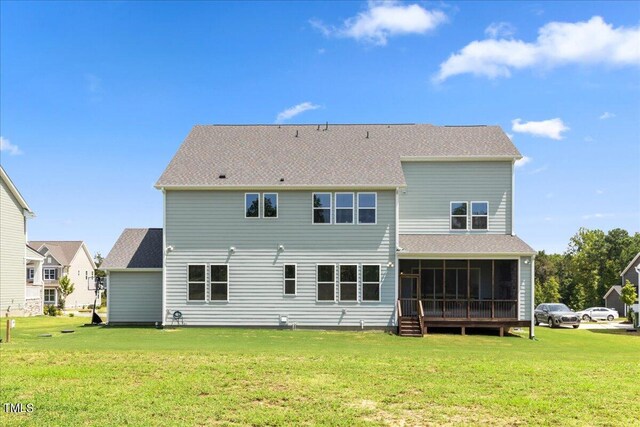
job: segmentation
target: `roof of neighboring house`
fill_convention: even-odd
[[[534,255],[536,251],[516,236],[508,235],[486,234],[463,234],[445,235],[423,234],[403,234],[399,236],[399,245],[402,249],[399,255],[406,254],[455,255]]]
[[[100,268],[104,270],[123,269],[162,268],[163,264],[163,250],[162,246],[163,242],[163,232],[162,228],[127,228],[122,233],[105,259]]]
[[[41,254],[35,249],[28,245],[26,245],[26,254],[25,258],[28,260],[41,260],[45,257]]]
[[[603,299],[605,299],[614,291],[618,293],[618,295],[622,295],[622,286],[618,285],[613,285],[607,292],[604,296]]]
[[[81,248],[84,250],[88,258],[94,263],[92,257],[83,241],[29,241],[27,244],[33,248],[37,248],[37,252],[45,254],[42,250],[44,245],[48,249],[50,253],[61,265],[66,266],[70,265],[78,252]]]
[[[210,188],[231,187],[394,187],[406,185],[400,159],[480,160],[489,159],[510,161],[521,158],[520,153],[499,126],[436,126],[425,124],[377,124],[331,125],[199,125],[193,128],[157,182],[156,187]]]
[[[15,185],[10,178],[2,166],[0,164],[0,177],[6,184],[9,190],[16,199],[22,208],[26,210],[31,216],[35,215],[34,213],[28,205],[26,201],[22,196]]]
[[[640,251],[631,261],[627,266],[620,274],[620,276],[624,276],[631,268],[640,265]]]

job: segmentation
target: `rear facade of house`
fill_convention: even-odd
[[[163,195],[164,229],[125,229],[102,266],[108,273],[108,318],[110,324],[143,323],[230,326],[348,328],[377,328],[394,329],[403,324],[407,334],[433,326],[530,326],[533,296],[533,250],[513,234],[514,162],[522,156],[498,126],[447,127],[410,125],[195,126],[155,185]]]

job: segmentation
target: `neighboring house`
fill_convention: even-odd
[[[606,293],[603,298],[605,301],[605,307],[613,309],[616,309],[621,316],[627,316],[627,309],[626,305],[622,302],[621,298],[622,292],[622,287],[618,285],[614,285]]]
[[[83,241],[30,241],[29,245],[44,257],[44,261],[41,271],[44,283],[44,305],[58,305],[61,299],[59,280],[64,276],[68,276],[74,285],[74,291],[66,297],[65,308],[78,308],[94,304],[95,296],[95,286],[94,273],[96,266],[86,245]],[[38,270],[36,266],[29,263],[27,267],[27,282],[30,282]]]
[[[621,278],[621,286],[625,286],[627,280],[636,288],[637,295],[638,294],[640,298],[640,253],[638,253],[630,262],[626,267],[620,274]],[[640,305],[639,301],[637,301],[632,307],[635,313],[640,313]],[[626,316],[626,310],[625,313]]]
[[[35,217],[35,215],[4,170],[0,165],[0,308],[0,316],[20,316],[41,314],[43,293],[42,279],[40,275],[34,275],[33,280],[27,285],[24,279],[25,266],[27,261],[37,265],[42,265],[43,257],[27,245],[27,219]]]
[[[351,328],[398,328],[402,334],[422,334],[425,327],[499,327],[526,326],[533,333],[532,317],[534,250],[514,235],[514,162],[522,157],[505,133],[497,126],[446,127],[410,124],[400,125],[195,126],[155,185],[163,194],[164,234],[161,229],[125,229],[100,268],[107,270],[109,323],[172,323],[173,314],[179,311],[185,325]]]

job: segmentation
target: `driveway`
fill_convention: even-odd
[[[593,329],[616,330],[622,330],[631,329],[634,327],[630,324],[626,324],[618,322],[584,322],[580,324],[580,329]]]

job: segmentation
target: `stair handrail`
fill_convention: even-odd
[[[424,312],[422,300],[418,300],[418,311],[419,323],[421,334],[422,335],[424,335],[424,322],[423,320],[424,316]]]
[[[398,318],[402,317],[402,315],[401,302],[399,298],[396,302],[396,306],[398,315]]]

